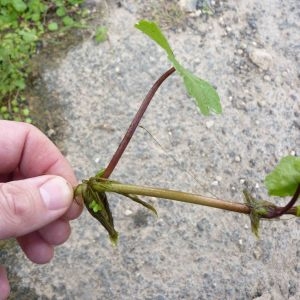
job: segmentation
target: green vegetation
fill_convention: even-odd
[[[97,43],[99,43],[103,42],[108,39],[107,28],[108,27],[102,26],[101,26],[97,28],[95,33],[95,37],[94,38]]]
[[[28,104],[24,96],[24,91],[26,87],[26,82],[30,73],[30,59],[35,55],[38,46],[43,38],[54,39],[58,35],[62,36],[69,29],[83,27],[82,17],[85,13],[80,6],[85,0],[53,0],[49,1],[41,0],[30,0],[26,1],[20,0],[0,0],[0,71],[1,75],[0,82],[0,119],[19,120],[31,122],[30,113],[28,108]]]

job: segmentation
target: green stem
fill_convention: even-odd
[[[97,182],[92,183],[92,188],[100,192],[113,192],[121,194],[130,194],[161,198],[166,199],[190,203],[212,207],[245,214],[250,214],[250,209],[247,205],[223,200],[199,195],[195,194],[178,191],[174,190],[170,190],[145,186],[132,185],[128,184],[122,184],[109,181],[110,182],[105,182],[101,183]]]
[[[191,193],[184,192],[175,190],[171,190],[153,187],[136,185],[127,184],[123,184],[118,182],[110,181],[103,179],[100,182],[98,178],[96,181],[90,182],[93,189],[99,192],[112,192],[120,194],[129,194],[159,198],[200,205],[211,207],[244,214],[251,214],[251,208],[246,204],[233,202],[221,199],[213,198]],[[297,216],[297,211],[296,207],[292,207],[283,213],[286,214],[293,215]],[[269,216],[264,216],[260,217],[269,219]],[[280,209],[280,207],[275,207],[276,209]]]

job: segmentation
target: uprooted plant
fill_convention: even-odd
[[[244,191],[245,203],[237,203],[220,199],[205,197],[200,195],[165,189],[120,183],[109,178],[125,150],[152,98],[159,87],[168,77],[176,71],[182,77],[185,86],[189,95],[194,98],[202,114],[207,116],[211,113],[221,114],[222,110],[219,97],[214,88],[207,82],[197,77],[184,68],[176,59],[170,46],[167,40],[155,23],[143,20],[135,26],[140,30],[146,34],[165,50],[169,59],[173,66],[160,77],[154,84],[146,96],[128,129],[118,148],[112,158],[107,167],[94,176],[84,181],[75,188],[74,195],[77,201],[83,200],[86,207],[93,217],[95,217],[106,229],[112,242],[116,244],[118,237],[118,233],[115,229],[112,215],[107,198],[106,193],[111,192],[119,194],[128,198],[146,207],[156,214],[156,211],[154,207],[141,199],[137,196],[145,196],[161,198],[207,206],[250,215],[252,230],[258,236],[259,223],[260,219],[268,219],[277,218],[285,214],[300,216],[300,206],[294,206],[300,194],[300,157],[289,156],[282,158],[277,167],[266,177],[265,182],[269,195],[282,197],[289,196],[293,196],[286,206],[282,207],[277,206],[268,201],[253,198],[247,190]]]

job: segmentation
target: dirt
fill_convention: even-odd
[[[73,165],[79,180],[90,177],[107,164],[143,98],[155,80],[170,67],[164,53],[152,42],[134,28],[134,23],[143,18],[153,19],[161,24],[179,60],[197,75],[211,82],[217,89],[222,101],[223,112],[221,116],[204,117],[199,114],[193,101],[186,95],[180,78],[173,74],[160,88],[141,124],[159,141],[160,147],[144,129],[139,129],[111,178],[124,182],[155,186],[193,192],[243,203],[242,191],[246,184],[256,197],[268,199],[263,183],[264,177],[282,157],[289,154],[299,156],[300,102],[300,48],[300,1],[259,0],[251,1],[113,1],[109,2],[90,0],[89,5],[94,12],[105,6],[107,16],[98,21],[108,27],[109,40],[97,45],[91,36],[69,50],[56,66],[44,67],[36,84],[36,100],[46,115],[41,126],[59,146]],[[114,195],[109,195],[116,226],[121,235],[118,246],[113,248],[100,225],[85,212],[73,224],[73,230],[70,240],[58,249],[52,262],[44,266],[37,266],[26,260],[20,250],[7,251],[0,258],[0,262],[8,267],[13,289],[12,299],[274,299],[300,299],[299,222],[296,218],[262,223],[259,240],[252,234],[248,217],[204,207],[157,199],[148,200],[159,210],[157,219],[136,204]]]

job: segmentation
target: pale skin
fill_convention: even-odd
[[[48,262],[53,258],[55,246],[60,245],[67,240],[71,232],[69,221],[78,217],[83,209],[73,201],[73,192],[72,188],[77,182],[71,166],[55,145],[40,131],[36,127],[24,123],[0,120],[0,239],[15,238],[27,257],[33,262],[43,264]],[[7,299],[10,289],[6,271],[4,267],[0,265],[0,300]]]

